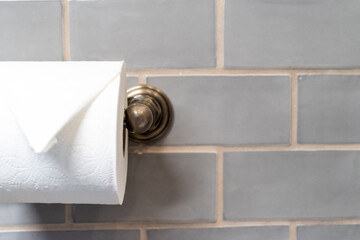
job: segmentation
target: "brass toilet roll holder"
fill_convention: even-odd
[[[131,141],[140,143],[149,142],[157,140],[163,136],[168,132],[172,125],[174,115],[172,106],[170,101],[164,92],[156,87],[146,84],[141,84],[131,88],[127,92],[128,107],[125,109],[124,122],[124,126],[129,130],[129,138]]]

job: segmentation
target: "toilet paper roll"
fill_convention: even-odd
[[[78,203],[101,204],[121,204],[123,200],[126,181],[127,161],[127,132],[123,126],[124,110],[127,104],[125,70],[123,62],[0,62],[0,203]]]

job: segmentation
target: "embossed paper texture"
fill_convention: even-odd
[[[22,107],[13,110],[12,98],[7,97],[5,93],[1,95],[0,104],[0,202],[28,202],[51,203],[85,203],[122,204],[126,178],[127,158],[127,153],[123,152],[123,133],[123,111],[126,106],[126,87],[125,74],[122,70],[122,62],[104,63],[64,63],[58,63],[57,68],[63,71],[62,77],[72,79],[55,93],[55,95],[47,99],[42,96],[46,95],[46,89],[39,88],[36,101],[29,99],[28,111],[22,111]],[[53,142],[47,151],[36,152],[32,146],[31,139],[45,139],[40,136],[49,136],[48,143]],[[39,136],[29,139],[22,128],[23,124],[19,124],[19,114],[27,126],[39,127]],[[59,115],[64,119],[52,128],[47,127],[47,122],[54,118],[48,114]],[[35,66],[35,70],[30,73],[26,81],[30,81],[37,76],[43,76],[44,72]],[[37,116],[28,116],[32,120],[39,120],[34,124],[28,123],[26,118],[33,108]],[[37,106],[32,106],[31,103],[36,102],[41,106],[43,101],[47,101],[42,110]],[[60,129],[52,135],[48,133],[49,129]],[[3,77],[1,81],[10,80],[15,77],[9,75],[7,79]],[[75,68],[68,68],[69,64],[76,64]],[[22,104],[26,104],[26,99],[21,99]],[[73,94],[66,94],[70,88]],[[37,91],[35,87],[27,91]],[[53,100],[55,108],[50,108]],[[90,83],[84,85],[84,79]],[[36,98],[36,93],[30,97]],[[22,88],[21,83],[17,87]]]

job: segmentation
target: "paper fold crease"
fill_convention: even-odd
[[[10,109],[31,146],[35,152],[47,152],[57,142],[56,136],[72,118],[93,101],[106,87],[111,82],[115,79],[119,78],[124,64],[117,62],[86,62],[86,64],[81,64],[84,62],[73,62],[60,68],[56,62],[44,62],[40,64],[37,62],[28,62],[24,64],[13,62],[2,63],[2,76],[7,76],[6,79],[0,79],[0,93]],[[32,72],[42,72],[34,78]],[[33,76],[29,80],[29,75]]]
[[[125,190],[127,174],[127,132],[123,125],[124,117],[124,111],[127,107],[125,63],[120,61],[110,62],[0,62],[0,197],[0,203],[45,203],[84,204],[122,204]]]

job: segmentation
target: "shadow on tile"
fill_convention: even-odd
[[[127,188],[124,202],[122,206],[110,205],[73,205],[74,222],[108,222],[155,221],[180,222],[187,221],[212,221],[215,219],[216,169],[216,158],[215,154],[146,154],[142,155],[130,154],[128,176]]]
[[[65,223],[65,206],[60,204],[0,204],[0,226],[24,225],[35,224],[46,224]]]

